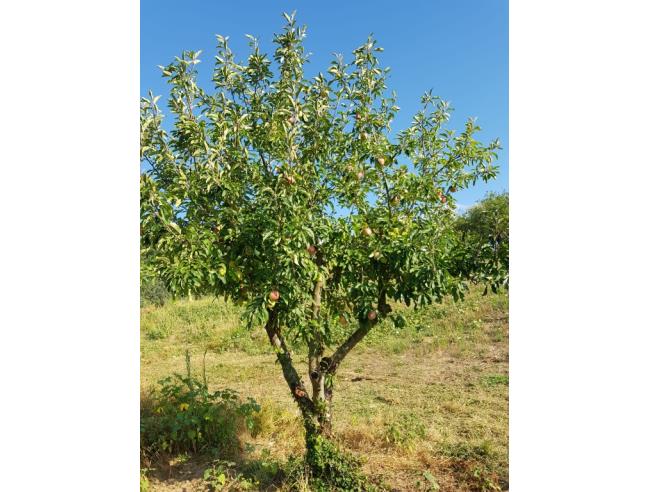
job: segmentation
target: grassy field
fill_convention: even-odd
[[[476,288],[463,303],[446,302],[417,311],[401,308],[408,321],[406,327],[397,330],[390,324],[378,325],[344,362],[337,376],[334,399],[334,431],[342,446],[362,458],[364,472],[389,490],[487,491],[508,489],[508,298],[506,292],[484,296]],[[162,307],[144,307],[141,311],[141,377],[143,394],[160,379],[175,372],[186,373],[186,351],[190,353],[192,373],[202,378],[203,370],[211,388],[230,388],[261,403],[255,436],[245,432],[240,436],[244,449],[231,466],[242,473],[255,469],[258,490],[288,490],[272,478],[291,456],[303,453],[303,439],[298,412],[261,328],[249,331],[239,325],[240,308],[219,299],[204,298],[199,300],[171,302]],[[167,461],[147,464],[148,491],[188,491],[209,490],[202,473],[210,464],[207,458],[180,456]],[[306,355],[301,351],[294,355],[302,375],[306,374]],[[238,490],[233,483],[221,490]]]

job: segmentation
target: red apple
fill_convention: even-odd
[[[317,248],[313,245],[309,245],[307,249],[308,253],[312,256],[314,256],[317,252]]]
[[[279,291],[275,290],[273,290],[269,293],[269,297],[270,301],[275,302],[279,300],[280,296],[280,295]]]
[[[367,317],[371,322],[377,318],[377,314],[376,311],[372,310],[368,312]]]
[[[296,116],[293,115],[288,118],[288,122],[291,124],[295,124],[297,121],[297,120]]]
[[[441,195],[440,198],[440,199],[442,203],[446,203],[447,199],[445,195]]]

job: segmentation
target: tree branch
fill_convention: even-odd
[[[326,371],[333,376],[342,361],[346,356],[368,333],[377,322],[376,320],[361,320],[358,327],[355,332],[350,335],[345,342],[341,344],[327,362]],[[326,362],[323,358],[322,363]]]
[[[339,365],[349,352],[368,334],[372,327],[378,323],[377,319],[371,320],[365,319],[359,321],[359,326],[347,339],[344,343],[343,342],[329,359],[323,358],[321,363],[324,363],[326,372],[332,375],[337,371]],[[385,287],[381,281],[379,288],[378,305],[378,310],[383,317],[391,312],[392,308],[387,302]]]
[[[324,391],[324,380],[322,372],[320,370],[320,360],[324,349],[320,332],[316,330],[313,337],[309,342],[309,376],[312,384],[313,392],[312,398],[315,403],[323,396]],[[317,323],[319,320],[319,314],[321,303],[321,294],[323,286],[323,280],[318,280],[315,285],[313,292],[313,299],[311,317],[312,321]]]
[[[298,404],[301,411],[305,414],[312,414],[315,410],[315,406],[310,398],[298,373],[293,364],[290,352],[280,330],[277,314],[276,310],[268,309],[269,319],[264,328],[277,355],[277,359],[281,365],[284,378],[288,385],[294,398]]]

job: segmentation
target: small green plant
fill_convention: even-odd
[[[165,325],[156,325],[149,328],[145,333],[146,337],[150,340],[161,340],[165,339],[170,335],[171,331],[169,326]]]
[[[442,454],[451,458],[466,460],[474,460],[482,462],[490,460],[493,454],[491,442],[487,441],[483,441],[483,442],[476,444],[462,442],[456,443],[446,443],[441,446]]]
[[[427,429],[425,425],[419,418],[414,415],[404,415],[399,418],[394,420],[386,425],[385,436],[386,441],[394,446],[406,449],[411,449],[416,441],[424,438],[427,434]]]
[[[504,374],[491,374],[493,375],[488,375],[483,378],[483,384],[486,386],[507,385],[509,381],[508,375]]]
[[[436,492],[440,490],[440,487],[436,479],[432,473],[428,471],[424,471],[422,475],[423,477],[422,479],[417,481],[416,485],[419,490],[426,492]]]
[[[331,440],[320,435],[313,438],[307,445],[306,462],[310,473],[309,484],[312,490],[316,492],[336,491],[355,492],[368,492],[377,490],[360,471],[360,461],[350,454],[343,451]]]
[[[148,492],[149,490],[149,481],[146,475],[146,469],[142,469],[140,472],[140,492]]]
[[[257,481],[245,477],[237,472],[235,468],[236,463],[230,461],[216,460],[211,466],[204,471],[203,479],[211,491],[235,490],[239,491],[252,490],[252,488],[259,485]]]
[[[481,492],[501,492],[502,489],[497,482],[495,477],[493,473],[485,468],[477,466],[473,468],[472,475],[476,482]]]
[[[190,376],[184,377],[178,374],[161,380],[158,387],[142,405],[140,421],[142,449],[147,454],[162,452],[170,453],[195,452],[208,450],[225,453],[239,449],[238,432],[243,428],[251,429],[253,424],[253,416],[261,407],[253,400],[242,401],[236,392],[228,389],[210,392],[206,384]]]

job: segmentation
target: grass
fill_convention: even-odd
[[[476,288],[463,303],[444,302],[416,312],[403,306],[398,308],[408,321],[400,330],[388,322],[378,325],[344,362],[337,376],[334,399],[334,430],[342,446],[363,459],[365,473],[386,485],[388,489],[461,491],[484,490],[506,490],[508,481],[508,299],[506,293],[483,295]],[[246,451],[237,471],[255,474],[255,490],[276,490],[280,485],[272,480],[292,455],[303,453],[303,436],[298,413],[261,328],[247,331],[239,322],[240,308],[219,299],[174,300],[161,307],[144,307],[141,311],[141,377],[143,391],[173,372],[185,373],[185,350],[190,352],[193,375],[202,375],[204,359],[205,375],[212,389],[228,387],[257,400],[263,409],[256,417],[255,431],[241,437]],[[148,490],[208,490],[203,474],[212,464],[199,456],[180,463],[172,459],[166,466],[146,465],[155,469],[148,473]],[[306,374],[305,352],[294,353],[295,362],[302,374]]]

